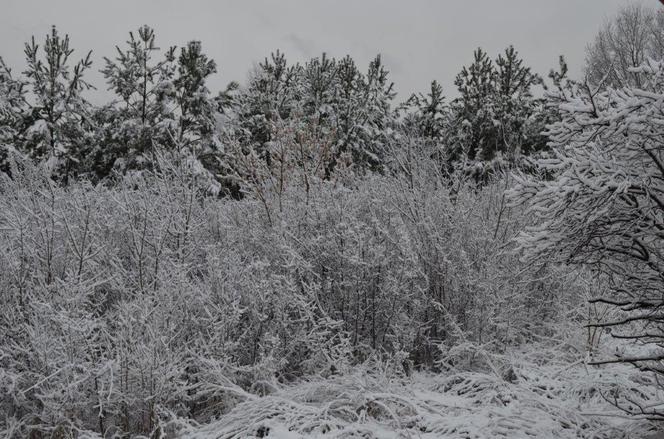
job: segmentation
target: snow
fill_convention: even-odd
[[[386,373],[382,367],[365,366],[347,375],[319,378],[289,386],[278,386],[274,393],[258,398],[250,398],[207,426],[179,425],[176,437],[198,439],[220,439],[261,437],[290,439],[358,437],[373,438],[402,438],[406,437],[475,439],[506,438],[643,438],[651,426],[646,421],[627,417],[604,398],[617,388],[625,386],[653,397],[653,388],[635,375],[629,366],[591,367],[560,348],[557,352],[544,345],[532,345],[501,358],[510,360],[516,379],[508,381],[489,372],[465,371],[434,373],[416,373],[409,377],[394,373]]]

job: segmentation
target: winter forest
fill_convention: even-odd
[[[158,28],[145,25],[132,31],[96,64],[83,41],[73,41],[61,27],[46,28],[24,45],[25,64],[11,66],[0,58],[0,436],[10,439],[177,438],[647,438],[664,428],[664,6],[626,5],[606,23],[592,41],[578,42],[587,51],[583,74],[573,78],[564,56],[552,59],[550,72],[533,72],[513,45],[493,54],[478,47],[455,77],[453,92],[432,81],[428,92],[398,98],[389,70],[380,54],[367,65],[323,54],[297,63],[278,50],[248,68],[248,78],[211,91],[208,80],[222,67],[207,55],[205,42],[191,41],[176,47],[162,47]],[[110,101],[93,105],[88,96],[91,88],[109,90]],[[102,72],[105,83],[90,82],[92,71]]]

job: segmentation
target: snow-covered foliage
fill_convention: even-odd
[[[506,355],[491,357],[511,371],[511,378],[507,380],[488,371],[471,371],[457,370],[444,375],[417,373],[409,377],[399,373],[391,364],[374,360],[355,369],[352,373],[324,378],[318,377],[290,386],[277,385],[264,395],[243,395],[239,404],[228,413],[205,426],[192,425],[179,420],[165,421],[163,429],[174,437],[202,439],[223,439],[239,437],[300,438],[342,438],[353,437],[376,438],[398,438],[402,437],[480,439],[501,437],[514,438],[642,438],[652,428],[648,423],[624,416],[603,397],[621,386],[639,390],[644,396],[653,397],[653,388],[623,366],[608,369],[589,368],[574,359],[579,347],[560,339],[560,345],[552,348],[548,342],[528,346],[527,350],[513,351]]]
[[[177,163],[161,163],[159,173],[131,174],[115,188],[72,182],[66,189],[56,185],[29,162],[19,163],[2,182],[0,204],[2,291],[0,338],[8,341],[0,347],[3,429],[17,437],[36,431],[52,433],[58,429],[105,432],[111,427],[134,433],[152,431],[165,414],[207,423],[252,394],[314,375],[347,374],[351,367],[380,352],[394,356],[403,370],[443,366],[441,353],[460,342],[490,344],[495,353],[549,332],[546,325],[566,304],[573,279],[547,269],[533,273],[510,255],[508,241],[522,226],[517,213],[503,204],[502,185],[487,186],[480,194],[462,184],[453,198],[422,159],[406,162],[412,171],[408,178],[376,177],[355,181],[355,189],[311,176],[308,189],[300,182],[287,186],[281,194],[266,185],[264,203],[251,193],[242,201],[217,200],[205,196],[193,175]],[[446,357],[445,367],[465,361],[463,354]]]
[[[563,99],[561,106],[562,121],[551,126],[549,132],[553,149],[551,156],[537,162],[545,179],[522,176],[512,192],[513,202],[528,202],[530,211],[539,218],[538,225],[528,228],[518,240],[532,258],[542,258],[587,267],[597,274],[601,288],[590,302],[611,305],[617,310],[601,321],[592,322],[592,326],[612,328],[612,337],[631,340],[642,345],[642,349],[615,352],[610,358],[596,360],[633,363],[645,371],[662,373],[661,361],[664,337],[661,312],[664,266],[661,230],[664,226],[664,117],[664,63],[650,61],[637,69],[648,89],[628,88],[595,92],[589,87],[580,88],[574,96]],[[632,405],[630,411],[658,418],[663,415],[658,405],[643,407]]]
[[[132,31],[125,50],[117,46],[117,57],[113,59],[105,58],[106,66],[102,71],[110,89],[116,94],[117,100],[97,109],[93,116],[94,126],[91,131],[96,142],[85,158],[85,172],[80,174],[95,182],[110,177],[114,174],[138,173],[156,167],[162,155],[171,155],[185,163],[202,179],[206,180],[213,193],[219,193],[219,185],[215,173],[219,142],[215,138],[215,104],[206,85],[207,78],[216,71],[216,64],[203,53],[201,42],[191,41],[181,48],[178,56],[176,47],[169,47],[161,58],[154,30],[147,26],[142,26],[135,35]]]
[[[24,129],[21,133],[20,139],[16,139],[20,150],[36,161],[45,163],[47,172],[57,180],[67,182],[70,176],[74,175],[89,144],[90,137],[85,128],[88,123],[90,107],[82,95],[83,91],[91,87],[84,79],[84,74],[91,66],[90,52],[72,67],[70,59],[74,51],[71,47],[68,35],[62,37],[54,26],[46,37],[42,51],[33,37],[30,43],[25,44],[27,68],[24,72],[26,83],[31,93],[30,111],[25,113]]]
[[[235,117],[228,121],[224,130],[232,140],[256,151],[263,160],[270,162],[269,146],[276,140],[275,126],[288,125],[298,127],[298,131],[307,135],[305,140],[294,139],[299,143],[305,143],[313,137],[316,142],[324,143],[326,148],[326,159],[322,167],[328,177],[338,165],[342,168],[350,157],[355,165],[355,172],[361,174],[367,170],[382,171],[384,156],[383,147],[390,137],[395,123],[395,115],[390,105],[395,96],[393,86],[388,77],[388,72],[379,55],[370,63],[366,73],[361,72],[352,59],[348,56],[339,60],[322,55],[302,64],[289,65],[283,53],[277,52],[257,66],[245,88],[241,89],[235,98],[232,106]]]
[[[18,131],[16,128],[22,118],[26,105],[24,88],[25,84],[21,81],[13,77],[11,70],[6,65],[0,56],[0,171],[5,172],[8,170],[8,155],[17,152],[14,143]]]
[[[525,66],[514,47],[510,46],[493,62],[481,48],[475,51],[473,63],[462,69],[455,80],[460,96],[451,103],[451,119],[448,129],[447,142],[448,160],[456,161],[465,159],[482,163],[498,157],[514,163],[521,154],[534,152],[544,148],[545,143],[538,133],[543,128],[542,121],[538,116],[542,111],[542,100],[533,97],[533,88],[541,83],[541,78]]]
[[[90,55],[71,67],[69,40],[52,28],[43,49],[33,40],[25,48],[27,68],[19,78],[0,62],[0,436],[11,438],[242,438],[246,437],[483,438],[640,438],[656,430],[654,421],[664,421],[662,397],[664,254],[664,63],[650,60],[628,71],[639,87],[611,88],[610,72],[600,83],[571,81],[563,56],[548,88],[510,46],[493,62],[481,49],[456,78],[460,96],[447,104],[438,82],[398,107],[384,60],[377,55],[363,72],[351,57],[335,59],[324,55],[291,65],[279,50],[254,68],[244,86],[234,82],[212,98],[206,81],[218,68],[197,40],[159,52],[153,28],[142,26],[101,70],[117,100],[95,107],[83,97]],[[539,85],[547,90],[546,99],[534,96]],[[646,23],[653,29],[661,14]]]

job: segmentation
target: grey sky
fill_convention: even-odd
[[[584,57],[584,49],[604,21],[629,1],[625,0],[331,0],[245,0],[241,1],[201,0],[2,0],[0,19],[0,54],[15,71],[23,70],[23,43],[34,34],[40,42],[52,23],[71,37],[75,53],[81,56],[89,49],[93,50],[95,72],[102,67],[102,56],[114,56],[114,45],[123,44],[129,31],[145,23],[155,28],[158,46],[180,45],[192,39],[202,40],[205,52],[218,62],[219,72],[209,84],[214,93],[231,80],[244,81],[251,66],[277,48],[285,52],[290,61],[301,61],[324,51],[337,58],[349,53],[363,67],[377,53],[382,53],[400,97],[404,98],[414,91],[424,91],[432,79],[439,79],[449,97],[455,95],[453,79],[462,66],[472,60],[472,51],[480,45],[494,56],[509,44],[513,44],[533,69],[543,75],[556,65],[559,53],[565,55],[574,74],[580,73]],[[90,97],[99,102],[107,92],[100,74],[96,72],[89,77],[100,90]],[[656,7],[660,3],[655,0],[636,0]]]

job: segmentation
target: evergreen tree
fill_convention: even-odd
[[[234,113],[238,102],[238,92],[240,88],[239,82],[231,81],[224,90],[220,91],[214,99],[217,112],[222,115],[229,116]]]
[[[83,159],[82,165],[86,172],[86,176],[92,181],[96,182],[108,177],[112,174],[114,167],[119,171],[124,170],[126,162],[125,158],[128,151],[128,142],[137,142],[137,139],[131,139],[130,134],[126,128],[126,115],[122,109],[118,107],[112,102],[93,109],[91,116],[94,128],[92,146],[89,152]],[[119,163],[123,164],[122,168]]]
[[[216,63],[203,53],[201,43],[197,41],[188,42],[186,47],[182,48],[177,63],[177,75],[173,84],[173,99],[177,109],[178,124],[177,139],[178,143],[191,149],[195,152],[200,152],[202,145],[211,143],[215,122],[214,114],[215,110],[206,82],[207,78],[217,71]]]
[[[538,75],[532,73],[530,68],[526,67],[513,46],[509,46],[504,53],[499,55],[496,61],[496,93],[493,106],[497,117],[499,130],[497,134],[500,141],[496,146],[497,150],[512,157],[522,152],[527,153],[543,148],[543,144],[530,138],[528,130],[538,109],[539,100],[533,99],[531,88],[543,82]],[[542,131],[544,126],[538,126]]]
[[[277,51],[258,65],[256,70],[251,77],[247,86],[239,100],[238,116],[241,129],[242,142],[255,145],[261,150],[272,138],[273,124],[279,120],[289,118],[292,112],[298,107],[300,99],[300,82],[302,67],[297,64],[289,67],[284,53]]]
[[[335,116],[331,129],[333,134],[331,155],[325,171],[326,175],[329,178],[337,165],[340,161],[350,161],[352,148],[360,142],[361,136],[359,125],[364,113],[362,103],[361,91],[364,86],[364,77],[351,57],[346,56],[337,62],[334,99],[332,104]]]
[[[430,141],[436,143],[441,143],[444,137],[446,125],[445,123],[447,106],[446,105],[442,86],[435,80],[431,82],[429,94],[425,95],[421,93],[416,95],[411,96],[406,105],[415,108],[406,123],[416,130],[417,134]]]
[[[366,74],[360,73],[350,56],[338,61],[324,54],[307,62],[304,66],[297,65],[289,66],[283,54],[277,52],[258,66],[247,86],[236,100],[236,127],[230,130],[241,144],[255,148],[257,154],[269,163],[270,159],[269,145],[274,139],[275,131],[283,131],[286,126],[298,132],[296,142],[314,142],[327,151],[316,156],[326,157],[325,172],[328,178],[342,157],[351,158],[358,171],[369,169],[380,170],[382,165],[383,148],[394,120],[391,104],[395,94],[392,83],[388,81],[388,73],[379,56],[372,61]]]
[[[82,91],[92,87],[83,78],[84,72],[91,67],[91,52],[72,67],[68,64],[73,53],[68,35],[61,37],[56,28],[52,27],[51,32],[46,36],[43,52],[33,37],[30,43],[25,44],[27,67],[24,73],[31,95],[30,109],[24,120],[20,143],[23,151],[30,157],[38,161],[45,161],[53,176],[66,183],[69,177],[76,173],[82,158],[89,148],[90,106],[82,96]]]
[[[189,167],[190,171],[197,175],[209,191],[218,193],[220,189],[216,176],[221,172],[219,164],[220,156],[219,145],[215,138],[216,118],[217,110],[215,101],[210,96],[206,83],[209,76],[217,72],[217,67],[215,61],[208,58],[202,51],[202,44],[198,41],[190,41],[180,52],[177,62],[177,70],[168,104],[175,109],[171,117],[176,121],[176,127],[171,129],[170,139],[173,143],[173,148],[176,152],[176,158]]]
[[[402,129],[406,132],[408,138],[421,139],[425,148],[430,151],[430,158],[435,161],[437,168],[441,170],[449,170],[449,162],[453,159],[446,154],[452,150],[446,148],[446,137],[449,126],[449,109],[445,101],[442,87],[435,79],[430,85],[430,91],[426,94],[413,94],[402,106],[400,110],[405,112],[402,125]]]
[[[121,171],[151,167],[154,161],[156,148],[172,143],[169,130],[174,124],[171,113],[172,109],[168,108],[168,99],[173,93],[173,80],[175,73],[175,47],[169,47],[162,60],[155,60],[155,55],[161,50],[155,45],[155,31],[146,25],[139,28],[137,35],[131,32],[127,42],[128,48],[124,50],[116,46],[118,56],[113,60],[105,58],[106,66],[102,71],[111,90],[119,97],[113,108],[120,114],[114,120],[121,123],[107,126],[114,132],[104,137],[110,137],[113,141],[111,145],[103,145],[102,148],[111,148],[115,157],[114,166]]]
[[[336,117],[333,106],[337,91],[337,61],[328,57],[324,52],[321,57],[312,58],[303,68],[302,87],[302,110],[309,118],[313,118],[313,122],[320,124]]]
[[[509,46],[493,63],[482,49],[475,50],[473,63],[468,67],[464,67],[457,77],[455,82],[461,95],[451,105],[451,122],[448,133],[449,144],[447,154],[449,160],[456,161],[463,156],[471,162],[478,162],[474,172],[479,171],[484,174],[497,166],[512,166],[516,164],[520,155],[533,153],[546,148],[546,140],[541,134],[544,130],[548,119],[545,113],[545,100],[533,97],[533,87],[543,84],[541,78],[532,72],[524,63],[513,46]]]
[[[11,71],[0,56],[0,172],[9,172],[7,160],[10,152],[17,152],[15,145],[17,139],[18,131],[17,127],[19,126],[26,110],[27,104],[25,94],[25,84],[21,81],[13,77]]]
[[[369,66],[362,92],[363,98],[363,116],[358,127],[362,136],[361,140],[353,148],[354,161],[362,167],[377,171],[381,171],[384,159],[384,147],[390,140],[394,122],[394,113],[391,107],[391,103],[395,96],[393,83],[388,80],[389,71],[383,65],[381,56],[377,55]]]
[[[495,94],[496,84],[496,72],[492,61],[482,49],[478,48],[474,53],[474,62],[468,67],[464,67],[454,81],[461,96],[454,103],[456,129],[454,142],[450,156],[458,156],[464,152],[470,160],[481,159],[491,159],[495,153],[497,141],[496,136],[496,130],[493,122],[494,118],[493,98]]]
[[[543,81],[541,83],[544,93],[544,98],[534,100],[534,111],[532,116],[524,128],[527,141],[523,146],[522,152],[527,155],[549,150],[549,137],[547,131],[547,126],[560,122],[563,117],[563,112],[561,109],[561,104],[566,103],[578,93],[578,84],[569,78],[569,69],[566,61],[564,57],[560,55],[558,69],[551,69],[548,75],[550,85]]]

